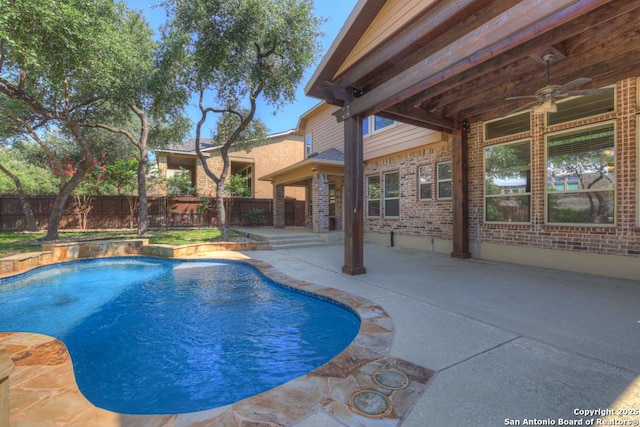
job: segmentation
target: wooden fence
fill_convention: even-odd
[[[137,227],[138,201],[137,196],[92,196],[83,200],[71,197],[68,199],[60,225],[60,229],[125,229]],[[170,198],[164,197],[150,197],[148,201],[149,227],[212,227],[218,224],[215,208],[215,199],[209,198],[187,197]],[[225,198],[228,223],[233,226],[269,226],[273,224],[273,204],[271,199]],[[0,229],[6,231],[26,231],[26,223],[19,199],[16,195],[1,195],[0,200]],[[54,196],[28,196],[28,200],[33,211],[38,229],[46,229],[47,223],[54,200]],[[291,199],[285,199],[285,225],[304,225],[305,202]]]

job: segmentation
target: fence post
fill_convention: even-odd
[[[9,415],[9,375],[15,370],[14,364],[9,356],[5,346],[0,346],[0,427],[9,427],[10,418]]]

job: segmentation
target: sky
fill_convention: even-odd
[[[308,69],[299,86],[295,102],[286,106],[274,115],[273,108],[263,103],[259,103],[258,107],[257,116],[269,129],[269,133],[274,134],[288,131],[297,127],[299,117],[318,103],[318,99],[306,97],[304,93],[304,88],[312,76],[317,66],[339,32],[358,0],[314,0],[314,12],[316,16],[327,19],[327,21],[322,28],[324,35],[320,40],[322,51],[316,63]],[[165,22],[165,11],[160,7],[155,7],[161,0],[125,0],[128,6],[132,9],[141,11],[158,34],[159,27]],[[188,108],[186,112],[194,124],[192,129],[195,129],[195,123],[199,117],[199,112],[194,101],[192,106]],[[213,125],[214,118],[209,115],[208,122]],[[209,137],[210,133],[202,136]]]

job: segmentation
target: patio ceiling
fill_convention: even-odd
[[[441,131],[454,129],[461,120],[476,121],[500,117],[532,100],[506,101],[504,97],[531,95],[546,84],[546,68],[540,59],[545,53],[554,52],[557,59],[550,67],[550,84],[562,85],[580,77],[590,77],[591,82],[575,88],[579,90],[608,86],[621,79],[640,74],[640,0],[497,0],[434,0],[426,9],[352,65],[338,73],[346,58],[385,4],[383,0],[360,0],[345,27],[307,86],[307,94],[343,108],[337,114],[340,121],[356,115],[376,114],[404,122]]]

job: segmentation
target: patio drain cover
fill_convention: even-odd
[[[389,413],[391,409],[391,405],[387,397],[377,391],[371,390],[361,390],[354,393],[351,397],[350,402],[353,409],[360,414],[370,417],[382,417]]]
[[[398,390],[403,389],[408,386],[409,382],[407,376],[403,373],[397,370],[393,369],[381,369],[374,374],[374,379],[377,384],[385,388],[393,390]]]

